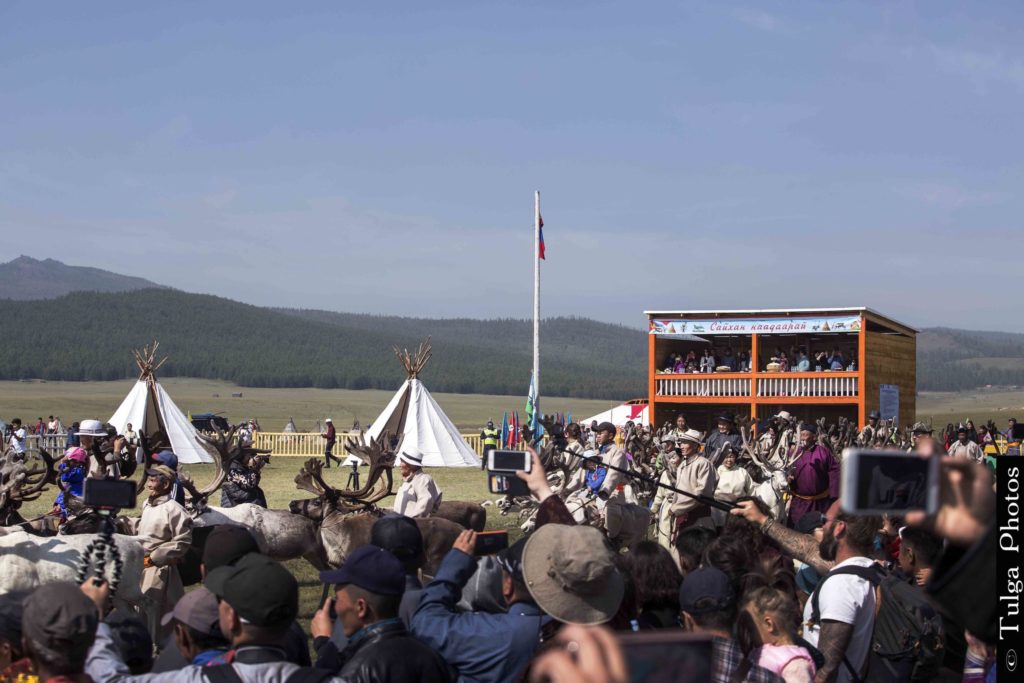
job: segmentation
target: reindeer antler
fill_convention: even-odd
[[[333,493],[335,490],[324,483],[322,476],[322,469],[323,463],[319,460],[315,458],[310,458],[304,464],[299,473],[295,476],[294,481],[298,489],[312,493],[318,497],[328,495],[328,489]]]
[[[357,437],[350,437],[346,439],[345,449],[368,463],[369,467],[366,484],[359,490],[347,490],[337,492],[341,497],[367,505],[377,502],[391,494],[393,486],[393,470],[395,459],[395,452],[390,448],[391,434],[385,430],[377,439],[370,438],[370,442],[366,443]],[[382,478],[386,480],[385,485],[381,488],[375,490],[376,485]]]

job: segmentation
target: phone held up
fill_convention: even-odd
[[[847,448],[843,451],[842,458],[840,499],[843,511],[852,514],[895,514],[900,515],[912,510],[924,510],[928,515],[937,512],[939,504],[939,482],[941,462],[939,458],[903,452]]]
[[[488,488],[491,493],[507,494],[513,496],[529,496],[529,487],[516,476],[516,472],[521,471],[530,472],[532,467],[532,457],[530,453],[525,451],[503,450],[492,450],[487,454]]]
[[[83,497],[86,506],[102,509],[127,509],[134,508],[136,504],[136,482],[131,480],[97,479],[90,478],[85,480]]]
[[[499,531],[477,532],[474,548],[474,554],[478,556],[495,554],[509,547],[509,538],[507,530],[497,530]]]

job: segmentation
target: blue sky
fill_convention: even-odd
[[[532,191],[541,189],[548,257],[543,266],[545,315],[575,314],[640,326],[644,309],[869,305],[911,324],[1024,331],[1017,303],[1024,238],[1024,7],[1018,2],[560,2],[0,3],[0,231],[10,258],[22,253],[148,277],[165,284],[259,304],[425,316],[530,316],[532,280]]]

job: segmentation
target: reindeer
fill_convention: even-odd
[[[393,483],[392,472],[395,456],[389,445],[392,438],[385,432],[377,439],[371,439],[368,444],[351,437],[346,441],[346,449],[369,464],[366,484],[358,490],[338,490],[324,480],[322,472],[323,463],[315,458],[308,459],[295,479],[297,488],[314,494],[316,498],[291,501],[289,508],[292,513],[306,517],[317,525],[326,563],[331,566],[340,566],[353,550],[369,543],[372,524],[383,514],[376,504],[392,494]],[[434,573],[464,527],[440,516],[415,519],[423,536],[426,560],[424,571]]]
[[[0,526],[19,526],[30,532],[49,535],[55,532],[51,525],[47,524],[44,516],[31,520],[26,520],[19,511],[23,503],[38,500],[48,485],[57,483],[53,457],[44,449],[40,449],[40,456],[43,462],[42,468],[34,464],[30,466],[14,453],[12,449],[7,449],[0,457]]]
[[[774,518],[779,520],[783,519],[786,513],[786,503],[785,494],[789,487],[787,474],[784,468],[772,467],[758,455],[755,449],[751,447],[749,439],[749,420],[740,420],[738,425],[742,443],[742,454],[749,458],[748,471],[751,466],[756,467],[757,478],[752,476],[758,482],[753,495],[766,504]]]

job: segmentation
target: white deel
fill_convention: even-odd
[[[154,392],[150,392],[146,381],[140,380],[133,387],[109,421],[122,434],[127,424],[131,422],[134,430],[148,435],[156,432],[162,423],[171,444],[171,448],[178,458],[180,464],[213,463],[212,455],[204,448],[198,436],[198,432],[158,382],[154,382]]]
[[[385,430],[400,437],[402,449],[417,448],[423,455],[423,466],[428,467],[480,467],[481,461],[464,440],[458,430],[446,415],[419,379],[407,379],[387,406],[364,435],[366,442],[378,438]]]

